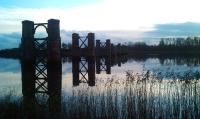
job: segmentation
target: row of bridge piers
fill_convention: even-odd
[[[111,45],[110,40],[106,40],[106,42],[104,43],[99,40],[96,40],[96,48],[95,45],[95,34],[93,33],[87,33],[89,34],[85,37],[79,36],[79,34],[75,33],[73,34],[72,35],[72,48],[71,52],[72,62],[73,82],[74,87],[75,86],[80,84],[78,83],[86,82],[90,85],[88,86],[94,86],[95,84],[95,73],[99,74],[102,71],[106,71],[107,74],[110,74],[110,67],[111,49]],[[95,64],[96,66],[96,73],[95,70]]]
[[[71,56],[72,58],[72,63],[73,81],[73,85],[75,86],[79,85],[80,82],[85,82],[89,84],[89,86],[91,86],[95,85],[95,44],[94,46],[95,42],[94,41],[95,37],[94,33],[87,33],[89,34],[85,37],[78,36],[80,35],[76,33],[75,33],[73,34],[72,35],[72,52]]]
[[[89,86],[95,86],[95,74],[98,74],[104,71],[108,74],[112,73],[111,72],[111,53],[112,47],[109,38],[106,42],[102,42],[97,39],[95,44],[95,33],[90,33],[86,36],[79,36],[79,34],[75,33],[72,34],[72,47],[70,51],[63,52],[61,48],[60,27],[59,25],[60,21],[55,19],[51,19],[46,23],[35,23],[31,21],[26,20],[22,22],[22,28],[21,51],[21,58],[22,82],[22,90],[24,103],[24,107],[27,112],[23,113],[31,117],[26,116],[26,118],[33,118],[31,110],[33,110],[34,105],[39,102],[40,98],[37,97],[46,97],[46,103],[48,103],[50,111],[56,113],[61,111],[61,98],[62,76],[62,59],[63,55],[67,56],[72,58],[72,71],[73,85],[76,86],[82,83],[88,83]],[[35,34],[38,27],[44,27],[49,37],[41,38],[34,38]]]

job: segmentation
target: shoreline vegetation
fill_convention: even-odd
[[[13,48],[11,49],[4,49],[0,50],[0,57],[5,58],[18,59],[20,59],[20,49],[18,48]]]
[[[199,55],[200,53],[200,38],[198,37],[188,37],[186,38],[161,38],[158,44],[156,45],[148,45],[144,42],[140,42],[130,43],[121,44],[113,45],[111,49],[111,55],[140,55],[151,56],[155,56],[170,55],[168,56],[174,55],[178,55],[176,56],[183,55]],[[20,46],[19,48],[5,49],[0,50],[0,57],[9,58],[19,59],[20,57]],[[68,44],[62,43],[62,52],[66,52],[71,50],[71,45],[69,42]],[[119,50],[120,53],[119,54],[115,54],[114,51],[115,49]],[[61,53],[64,54],[66,53]]]
[[[200,86],[199,75],[194,79],[190,79],[190,77],[185,76],[184,80],[180,80],[176,78],[169,80],[164,80],[164,78],[154,75],[149,71],[144,71],[143,73],[139,74],[132,73],[131,71],[126,71],[126,79],[122,80],[117,78],[112,78],[105,80],[105,82],[99,84],[94,87],[89,87],[85,85],[82,85],[78,87],[73,87],[73,91],[72,95],[66,96],[62,96],[62,111],[58,114],[60,118],[71,119],[125,119],[123,118],[132,119],[143,119],[147,118],[152,119],[175,119],[179,118],[196,119],[200,116]],[[3,100],[0,101],[0,118],[19,118],[23,117],[23,98],[18,101],[11,101],[10,96],[6,96]],[[36,107],[41,111],[35,111],[34,115],[36,119],[42,117],[46,117],[50,113],[45,109],[40,107]]]

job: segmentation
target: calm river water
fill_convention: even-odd
[[[189,58],[161,58],[140,58],[128,57],[123,57],[118,63],[114,63],[111,67],[111,74],[106,74],[105,72],[101,72],[101,74],[96,74],[96,86],[100,85],[103,81],[109,80],[113,78],[116,79],[125,80],[127,75],[127,72],[131,72],[133,74],[140,74],[144,73],[149,70],[152,74],[157,74],[155,75],[163,78],[161,79],[167,79],[165,80],[172,79],[183,79],[187,76],[191,79],[196,77],[198,72],[200,72],[199,63],[200,63],[200,59],[195,57]],[[0,58],[0,93],[2,97],[11,93],[16,95],[17,96],[21,96],[22,92],[21,69],[20,61],[15,59],[8,59]],[[65,95],[69,95],[71,94],[73,89],[72,72],[72,63],[70,62],[64,62],[62,65],[62,94]],[[86,84],[79,84],[82,85],[88,85]]]

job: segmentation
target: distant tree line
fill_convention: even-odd
[[[188,37],[186,38],[161,38],[158,44],[159,45],[147,45],[147,44],[143,42],[129,43],[125,45],[122,45],[124,49],[127,53],[128,54],[136,54],[140,53],[145,54],[161,54],[165,53],[172,54],[189,54],[193,53],[194,54],[199,53],[200,55],[200,37]]]
[[[159,46],[172,46],[170,45],[178,47],[181,46],[200,46],[200,38],[198,37],[188,37],[186,38],[161,38],[160,43],[159,41]]]
[[[161,38],[158,44],[156,45],[148,45],[144,42],[137,42],[133,43],[131,42],[124,44],[118,44],[112,45],[112,52],[115,52],[115,50],[120,51],[122,55],[123,54],[132,54],[130,55],[139,54],[176,54],[195,54],[199,53],[200,55],[200,37],[189,37],[185,38]],[[62,43],[62,48],[64,49],[71,50],[72,45],[71,43],[65,44],[67,43]]]
[[[17,59],[20,58],[20,49],[18,48],[13,48],[11,49],[6,49],[0,50],[0,57],[9,58]]]
[[[200,54],[200,37],[189,37],[185,38],[161,38],[158,44],[156,45],[148,45],[144,42],[140,42],[132,43],[131,42],[124,44],[120,44],[112,45],[112,50],[111,48],[112,55],[116,53],[115,52],[116,50],[119,54],[119,55],[123,54],[124,55],[128,54],[129,55],[143,55],[168,54],[182,55],[187,54]],[[6,49],[0,50],[0,57],[13,58],[20,58],[20,50],[21,45],[19,45],[19,48]],[[62,43],[62,52],[70,51],[72,47],[72,44],[70,43]]]
[[[71,49],[72,48],[72,44],[70,43],[62,43],[61,47],[64,49]]]

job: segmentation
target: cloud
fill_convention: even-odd
[[[95,31],[91,30],[85,31],[77,30],[69,31],[62,29],[60,33],[62,41],[62,42],[69,43],[71,42],[72,38],[72,33],[79,33],[80,36],[85,36],[90,32],[94,32],[95,34],[95,38],[97,39],[101,39],[99,40],[104,41],[107,39],[111,39],[111,42],[114,43],[136,42],[142,41],[147,43],[150,44],[157,44],[161,37],[179,37],[196,36],[200,36],[200,23],[188,22],[184,22],[186,23],[175,23],[163,24],[159,24],[155,25],[154,30],[145,32],[137,31],[124,31],[126,30],[118,31],[113,31],[109,30],[101,31]],[[5,33],[0,34],[0,38],[1,42],[0,45],[0,49],[9,48],[18,47],[20,42],[21,42],[21,34],[20,32],[16,32],[16,33],[5,34]],[[39,32],[38,35],[43,36],[44,36],[44,33]]]
[[[110,39],[112,43],[117,43],[134,42],[142,40],[139,38],[142,36],[142,32],[134,31],[69,31],[61,30],[61,36],[62,42],[69,43],[71,43],[72,38],[71,38],[73,33],[77,33],[81,36],[87,36],[88,33],[91,32],[95,33],[95,37],[96,41],[98,39],[102,41],[103,42],[104,42],[108,39]]]
[[[77,31],[71,31],[61,30],[60,33],[61,38],[61,42],[67,43],[71,43],[72,39],[72,35],[73,33],[77,33],[81,36],[87,36],[88,33],[91,32],[95,33],[95,37],[96,41],[98,39],[105,43],[106,39],[110,39],[112,43],[119,43],[132,42],[141,41],[141,39],[142,33],[137,31]],[[0,41],[1,41],[0,45],[0,49],[13,48],[14,48],[18,47],[21,42],[21,33],[19,32],[15,32],[17,33],[1,33],[0,36]],[[42,37],[46,37],[46,33],[42,32],[38,32],[35,36]]]
[[[166,36],[173,35],[198,35],[198,22],[200,22],[200,16],[198,12],[199,4],[199,0],[133,0],[102,0],[96,3],[86,4],[68,8],[16,8],[18,7],[6,8],[0,7],[0,42],[0,48],[13,47],[17,47],[20,41],[20,35],[16,35],[19,37],[11,39],[12,38],[5,37],[5,34],[11,34],[11,36],[13,32],[21,33],[21,21],[26,20],[31,20],[37,23],[45,22],[49,19],[53,18],[60,19],[61,35],[63,42],[71,42],[71,34],[74,32],[79,32],[84,35],[88,32],[96,32],[96,38],[101,40],[110,39],[114,42],[142,41],[144,41],[149,43],[154,42],[154,37]],[[188,22],[188,26],[181,26],[180,22],[181,23]],[[173,25],[169,23],[174,23]]]
[[[188,22],[184,22],[186,23],[177,23],[161,24],[157,24],[154,28],[155,30],[148,32],[145,33],[146,36],[153,37],[168,37],[170,36],[179,37],[196,36],[200,36],[200,23]]]
[[[65,30],[112,30],[110,31],[117,30],[130,30],[145,31],[152,30],[155,24],[176,23],[184,22],[188,21],[195,22],[200,22],[200,16],[198,15],[199,1],[197,0],[169,0],[165,1],[161,0],[153,0],[149,1],[145,0],[102,0],[101,2],[93,3],[94,4],[81,5],[71,8],[33,8],[0,8],[0,26],[4,30],[0,29],[0,32],[15,32],[16,30],[21,31],[21,21],[26,19],[35,21],[36,22],[44,22],[51,18],[56,18],[61,20],[61,28]]]
[[[97,39],[101,39],[99,40],[104,41],[107,39],[111,39],[111,42],[114,43],[136,42],[142,41],[147,43],[150,44],[157,44],[161,37],[179,37],[196,36],[200,36],[200,23],[187,22],[185,23],[177,23],[163,24],[159,24],[155,25],[154,30],[145,32],[137,31],[124,31],[126,30],[118,31],[113,31],[109,30],[101,31],[95,31],[91,30],[85,31],[77,30],[69,31],[62,29],[60,33],[61,38],[62,42],[66,43],[70,43],[72,39],[72,33],[79,33],[80,36],[85,36],[88,34],[87,33],[91,32],[95,33],[95,38]],[[19,32],[15,32],[17,33],[1,33],[0,36],[0,41],[1,41],[0,45],[0,49],[18,47],[20,42],[21,42],[21,33]],[[40,33],[36,33],[40,36],[45,36],[46,33],[38,32]]]
[[[198,0],[170,0],[166,1],[158,0],[153,0],[149,1],[145,0],[102,0],[101,2],[85,5],[80,5],[69,9],[69,8],[64,9],[64,8],[19,8],[0,8],[0,28],[1,26],[0,32],[12,32],[21,31],[21,21],[26,19],[35,21],[36,22],[44,22],[51,18],[56,18],[61,20],[61,29],[68,30],[112,30],[110,31],[116,30],[120,31],[124,30],[145,31],[152,30],[155,24],[161,24],[173,22],[177,23],[189,21],[196,22],[200,21],[200,16],[196,14],[198,14]]]

